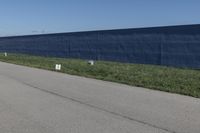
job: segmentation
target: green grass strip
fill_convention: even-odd
[[[184,69],[168,67],[159,66],[151,65],[133,64],[123,63],[110,62],[100,61],[95,62],[95,65],[93,66],[88,65],[87,61],[83,60],[75,59],[53,58],[47,57],[34,56],[19,54],[9,54],[6,58],[2,52],[0,55],[0,61],[11,63],[28,66],[38,68],[50,70],[54,71],[55,64],[62,64],[62,68],[61,72],[73,75],[77,75],[92,78],[109,81],[126,84],[129,85],[142,87],[168,92],[186,95],[195,97],[200,98],[200,71],[198,70]]]

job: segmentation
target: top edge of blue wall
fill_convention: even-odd
[[[72,32],[54,33],[43,34],[27,35],[20,35],[14,36],[0,37],[0,39],[3,38],[12,38],[29,37],[45,36],[66,35],[83,35],[100,34],[200,34],[200,24],[192,24],[190,25],[182,25],[166,26],[152,27],[134,28],[118,29],[102,30],[86,31]]]

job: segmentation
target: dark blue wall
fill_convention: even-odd
[[[37,35],[27,36],[5,37],[0,37],[0,52],[24,53],[27,54],[47,56],[88,59],[103,60],[147,64],[151,64],[181,67],[200,68],[200,25],[186,25],[184,26],[174,26],[166,27],[146,28],[130,29],[118,30],[97,31],[87,32],[65,33],[57,34]]]

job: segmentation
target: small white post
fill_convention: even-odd
[[[55,68],[56,71],[60,71],[61,69],[61,64],[57,64],[56,63]]]
[[[89,65],[93,66],[94,65],[94,61],[93,60],[89,60],[88,63]]]
[[[4,56],[7,57],[7,52],[6,53],[5,51]]]

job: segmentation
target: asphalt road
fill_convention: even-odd
[[[0,133],[200,133],[200,99],[157,91],[141,88],[128,86],[115,83],[107,82],[75,76],[20,66],[0,62]]]

